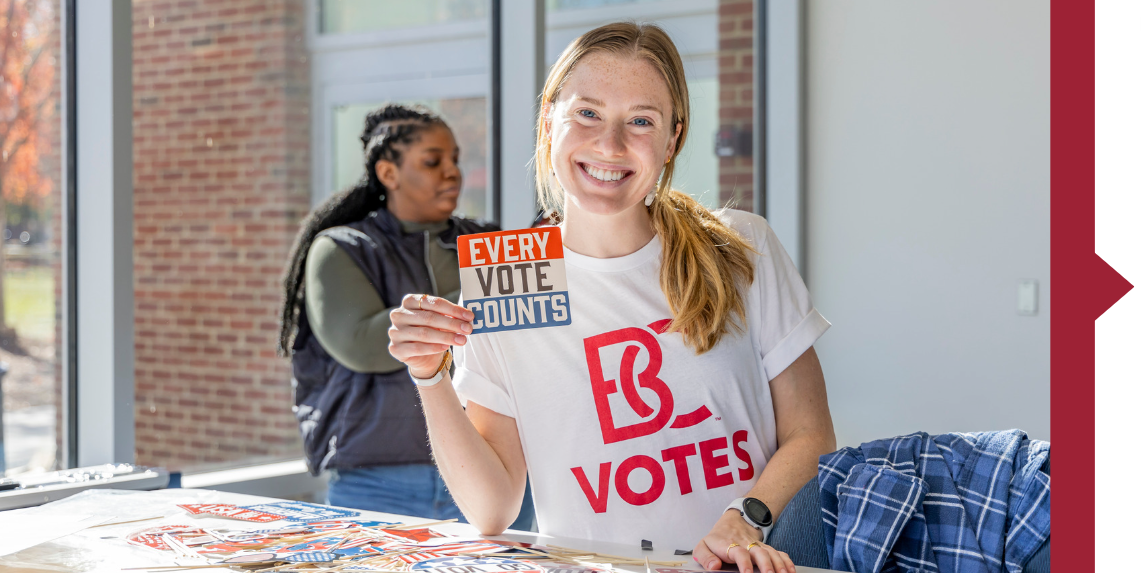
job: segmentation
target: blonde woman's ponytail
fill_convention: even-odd
[[[658,192],[658,198],[648,207],[654,229],[660,238],[663,250],[660,283],[673,315],[670,331],[682,333],[687,345],[700,354],[712,349],[727,332],[739,333],[745,325],[745,292],[754,280],[754,265],[750,255],[756,251],[738,232],[721,221],[715,214],[685,193],[672,189],[666,193]]]

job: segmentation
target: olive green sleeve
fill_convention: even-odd
[[[457,289],[453,291],[445,294],[442,297],[454,304],[458,304],[461,293],[461,289]]]
[[[311,245],[307,258],[305,276],[305,303],[309,323],[317,339],[333,358],[352,370],[360,372],[390,372],[403,369],[404,365],[391,356],[388,350],[388,330],[391,325],[390,311],[397,307],[386,308],[376,290],[356,263],[328,237],[318,237]]]

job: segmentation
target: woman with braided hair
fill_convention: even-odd
[[[422,408],[406,367],[388,352],[390,313],[407,293],[427,292],[455,302],[460,297],[456,236],[496,230],[493,226],[453,216],[462,184],[458,147],[451,130],[440,117],[420,108],[389,104],[369,114],[361,138],[365,153],[365,176],[354,186],[328,199],[302,223],[285,280],[278,351],[292,358],[295,412],[300,425],[308,465],[313,474],[330,471],[328,501],[335,505],[440,519],[461,517],[432,460]]]

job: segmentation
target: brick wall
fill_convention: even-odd
[[[740,130],[752,130],[754,49],[753,44],[753,0],[720,0],[718,10],[719,36],[719,84],[720,98],[719,119],[721,128],[730,127]],[[720,198],[722,204],[730,202],[741,210],[751,210],[753,199],[753,162],[750,154],[719,158]]]
[[[178,469],[300,455],[298,432],[291,411],[288,362],[274,356],[281,276],[298,222],[309,207],[309,74],[304,41],[305,0],[133,0],[134,74],[136,402],[137,462]]]

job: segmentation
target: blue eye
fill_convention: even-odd
[[[638,126],[647,127],[653,125],[645,118],[637,118],[633,120],[634,124]]]
[[[585,117],[592,118],[598,117],[597,116],[593,110],[585,109],[578,112]]]

